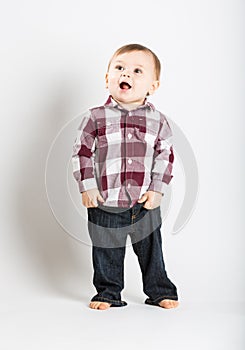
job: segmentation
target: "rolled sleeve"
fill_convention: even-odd
[[[172,132],[166,118],[162,115],[162,120],[160,124],[160,128],[158,137],[157,141],[155,145],[155,150],[153,160],[153,164],[151,174],[151,182],[149,186],[148,190],[164,193],[167,185],[169,184],[173,177],[172,172],[173,168],[174,156],[173,145]]]
[[[97,183],[95,174],[94,155],[95,150],[96,146],[96,125],[89,110],[82,116],[82,121],[78,129],[77,137],[73,146],[72,162],[73,168],[73,174],[78,184],[80,193],[86,191],[90,189],[97,188]]]

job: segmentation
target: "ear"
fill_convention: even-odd
[[[154,81],[153,81],[151,86],[148,92],[149,95],[155,94],[153,93],[158,89],[160,85],[160,81],[156,80]]]
[[[107,90],[108,86],[108,71],[105,76],[106,88]]]

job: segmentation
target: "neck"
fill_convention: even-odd
[[[140,102],[130,103],[132,104],[128,103],[130,104],[125,103],[121,103],[121,102],[115,99],[114,99],[119,105],[125,109],[130,111],[131,110],[138,108],[138,107],[143,105],[145,102],[145,100],[144,100]]]

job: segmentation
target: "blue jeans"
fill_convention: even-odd
[[[148,297],[145,302],[146,304],[157,305],[161,300],[166,299],[178,300],[177,291],[175,285],[171,282],[166,273],[162,250],[161,225],[162,221],[161,218],[160,207],[150,210],[145,209],[142,204],[138,203],[130,209],[100,206],[95,208],[88,208],[88,224],[89,234],[93,244],[92,251],[94,273],[93,280],[97,293],[92,299],[92,301],[101,301],[110,303],[113,306],[124,306],[128,304],[121,300],[121,292],[124,287],[124,261],[127,235],[130,235],[133,249],[138,258],[142,274],[143,286],[143,291]]]

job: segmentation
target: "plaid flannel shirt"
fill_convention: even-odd
[[[72,157],[73,171],[74,176],[78,183],[80,192],[95,188],[99,190],[105,202],[101,205],[121,207],[132,207],[144,193],[148,190],[164,193],[164,188],[170,182],[174,158],[172,142],[172,133],[166,117],[147,101],[136,109],[130,111],[126,110],[116,103],[111,96],[103,106],[90,109],[84,113],[78,131],[78,135],[74,144]]]

